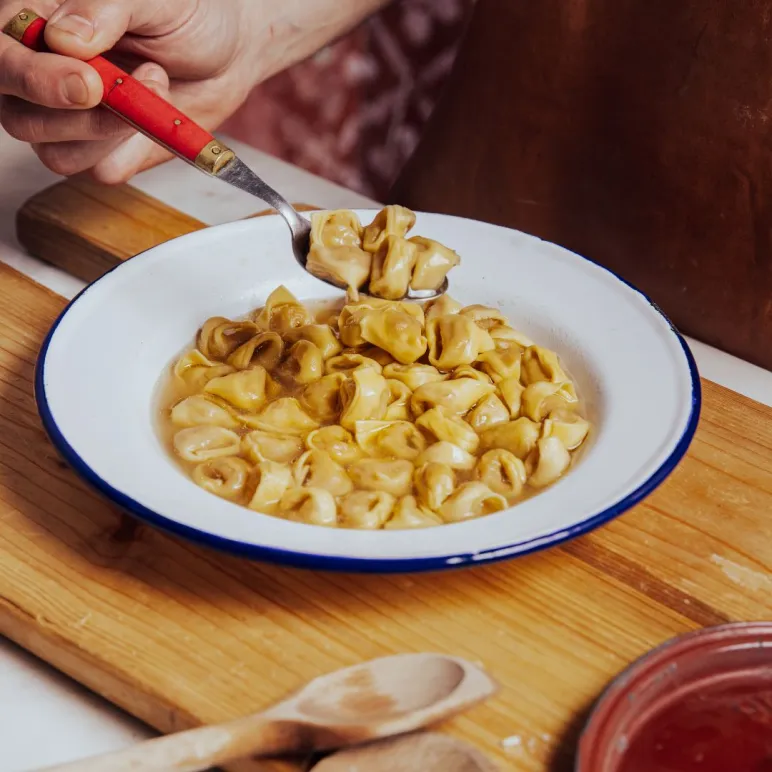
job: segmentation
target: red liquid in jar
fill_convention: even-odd
[[[635,735],[618,768],[619,772],[772,772],[772,688],[760,689],[758,685],[739,685],[735,684],[692,693],[655,716]]]

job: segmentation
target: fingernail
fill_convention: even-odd
[[[56,29],[79,38],[83,42],[87,43],[92,40],[94,33],[94,26],[90,20],[76,14],[68,14],[59,19],[55,19],[49,23]]]
[[[76,74],[69,74],[64,80],[64,85],[65,95],[68,101],[73,104],[83,105],[88,103],[89,99],[89,91],[85,82],[81,76]]]

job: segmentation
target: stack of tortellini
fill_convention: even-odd
[[[265,514],[322,526],[368,529],[403,529],[455,523],[502,510],[525,495],[552,483],[569,469],[572,454],[584,441],[590,425],[580,414],[576,390],[553,352],[535,345],[512,327],[498,310],[478,305],[463,307],[446,295],[427,305],[362,296],[350,291],[343,309],[316,317],[283,286],[271,294],[265,306],[247,320],[209,319],[199,332],[197,346],[173,366],[172,401],[162,410],[176,453],[198,485],[215,494]]]
[[[441,287],[449,271],[461,262],[458,254],[436,241],[418,236],[407,238],[407,234],[415,224],[417,216],[410,210],[401,206],[391,205],[381,210],[370,225],[363,227],[355,213],[349,210],[315,213],[311,216],[312,228],[309,253],[306,268],[311,273],[345,288],[360,290],[367,284],[367,293],[372,296],[397,301],[405,297],[409,289],[434,291]]]

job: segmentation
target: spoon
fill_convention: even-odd
[[[217,725],[203,727],[149,740],[127,749],[49,768],[49,772],[195,772],[250,756],[275,756],[324,751],[407,733],[457,714],[491,696],[498,689],[493,680],[480,668],[462,659],[439,654],[417,653],[380,658],[316,678],[294,695],[267,710]]]
[[[172,153],[205,173],[259,198],[275,209],[289,227],[295,259],[305,271],[310,247],[311,223],[299,214],[289,202],[255,173],[229,148],[161,97],[103,57],[96,57],[87,62],[99,73],[104,85],[104,95],[102,104],[136,129]],[[16,14],[2,31],[29,48],[38,51],[48,51],[43,35],[47,21],[31,10],[25,9]],[[447,278],[438,290],[409,290],[406,298],[416,300],[430,300],[446,292],[448,285]],[[346,287],[329,279],[310,274],[320,280],[342,289]]]
[[[459,740],[438,733],[422,733],[398,737],[340,751],[326,758],[314,766],[312,772],[498,772],[498,768],[475,748]]]

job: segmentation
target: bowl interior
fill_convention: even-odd
[[[340,295],[301,270],[292,257],[286,225],[277,217],[266,217],[212,228],[173,240],[127,262],[92,285],[69,307],[50,336],[39,373],[38,398],[47,427],[62,452],[97,486],[134,512],[177,530],[232,546],[253,547],[333,560],[347,558],[378,562],[428,560],[434,566],[515,554],[577,534],[619,513],[660,481],[682,455],[693,431],[699,395],[693,363],[680,337],[646,298],[604,269],[563,249],[518,232],[465,219],[420,213],[414,232],[444,242],[459,252],[463,263],[450,273],[450,295],[465,304],[480,303],[499,307],[514,324],[540,344],[556,350],[575,381],[594,429],[574,469],[554,486],[508,511],[477,520],[415,532],[367,532],[323,529],[264,516],[212,496],[190,481],[162,448],[156,429],[157,389],[161,376],[175,356],[191,345],[195,331],[210,316],[240,317],[262,304],[269,293],[282,283],[303,300],[332,299]],[[375,212],[359,211],[362,221],[369,221]]]

